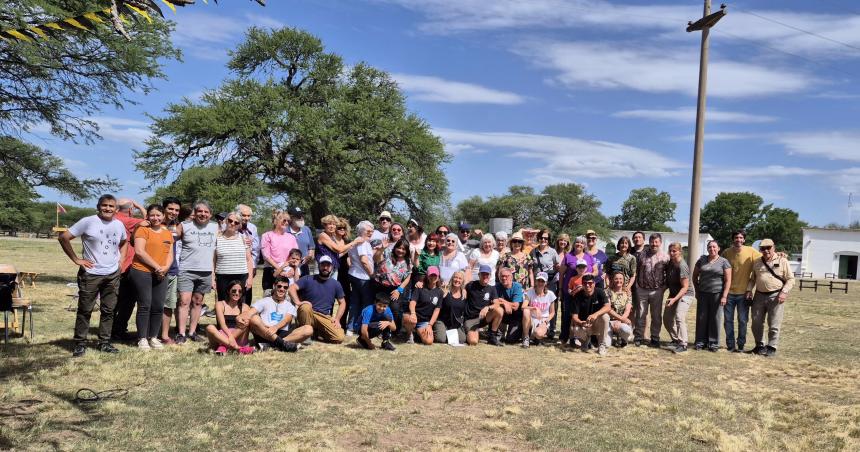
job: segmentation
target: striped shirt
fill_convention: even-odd
[[[248,273],[247,255],[246,254],[247,250],[244,239],[239,233],[229,238],[222,235],[217,237],[215,255],[216,261],[215,274],[244,274]]]

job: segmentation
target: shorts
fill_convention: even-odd
[[[171,309],[175,309],[177,305],[178,297],[178,292],[177,288],[178,280],[178,275],[167,275],[167,291],[164,303],[164,308]]]
[[[463,328],[467,331],[476,331],[489,325],[486,321],[486,318],[476,317],[477,318],[467,319],[464,321]]]
[[[548,320],[546,319],[532,317],[531,320],[531,324],[530,335],[534,335],[535,332],[538,326],[539,327],[542,323],[544,324],[548,324]]]
[[[177,284],[179,292],[185,293],[189,292],[207,295],[212,289],[212,272],[184,271],[180,271]]]

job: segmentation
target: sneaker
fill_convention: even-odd
[[[660,343],[659,339],[651,339],[648,345],[648,347],[654,348],[658,348],[660,347]]]
[[[168,346],[172,345],[176,345],[176,342],[172,339],[169,337],[165,337],[167,338],[160,338],[159,340],[163,345]]]
[[[767,346],[765,350],[764,356],[769,357],[773,357],[776,355],[777,351],[777,349],[773,347],[769,346]]]
[[[521,348],[529,348],[530,346],[530,339],[527,337],[522,340]]]
[[[542,340],[538,339],[532,339],[534,340],[530,340],[530,344],[538,346],[542,345]]]
[[[298,344],[290,342],[285,341],[283,346],[280,351],[293,353],[297,351],[298,351],[301,346]]]
[[[408,334],[405,343],[408,344],[414,344],[414,335],[412,334]]]
[[[149,344],[151,348],[156,349],[162,349],[165,347],[164,346],[160,340],[154,337],[149,339]]]
[[[759,348],[758,355],[763,356],[767,356],[768,352],[768,347],[764,346],[760,346]]]
[[[227,353],[227,347],[223,345],[220,346],[215,349],[215,354],[221,356],[225,356]]]
[[[254,347],[245,345],[247,346],[242,346],[238,351],[240,355],[249,355],[253,354],[255,350]]]
[[[627,346],[628,344],[628,342],[627,341],[623,339],[619,339],[618,346],[619,348],[623,348]]]
[[[312,345],[313,343],[313,341],[310,337],[300,344],[304,347],[308,347]]]
[[[257,344],[257,348],[260,352],[264,352],[270,349],[271,347],[271,345],[269,343],[261,342]]]
[[[709,346],[708,349],[709,352],[713,352],[714,353],[718,352],[719,348],[718,346]]]
[[[694,346],[694,350],[699,351],[703,350],[705,348],[704,344],[700,343],[696,343]]]
[[[606,356],[607,352],[607,346],[604,344],[600,344],[598,348],[598,355],[601,356]]]
[[[85,355],[86,351],[86,346],[83,344],[78,344],[74,346],[72,357],[75,358],[82,357]]]
[[[673,353],[679,354],[687,351],[687,346],[683,344],[678,344],[673,348],[672,349]]]
[[[146,338],[142,338],[140,339],[139,339],[137,344],[138,348],[142,351],[150,351],[151,349],[149,342]]]
[[[355,334],[353,330],[349,329],[347,329],[346,334],[347,337],[351,337],[355,336]]]
[[[188,339],[194,342],[201,342],[203,339],[195,332],[188,336]]]
[[[119,350],[116,348],[111,344],[107,342],[105,342],[98,345],[97,348],[99,351],[112,354],[115,353],[119,353]]]
[[[175,336],[175,344],[180,346],[186,343],[187,339],[187,338],[185,335],[179,334]]]
[[[643,345],[643,340],[641,339],[634,339],[634,345],[637,347],[639,347]]]
[[[760,354],[761,350],[765,348],[762,346],[755,346],[754,348],[746,351],[743,353],[749,354],[753,354],[755,355]]]
[[[488,335],[487,341],[488,345],[499,346],[503,346],[503,345],[500,341],[497,333],[492,331],[490,331]]]
[[[381,348],[384,350],[390,351],[394,351],[397,349],[396,348],[391,342],[386,340],[382,343]]]
[[[590,340],[586,340],[581,343],[579,347],[582,352],[587,353],[591,347],[591,345]]]

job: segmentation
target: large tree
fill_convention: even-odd
[[[169,36],[172,24],[164,21],[140,22],[127,29],[132,41],[128,41],[107,24],[99,25],[85,21],[91,30],[64,30],[53,32],[49,38],[29,41],[9,39],[0,42],[0,159],[1,177],[10,177],[23,185],[23,189],[35,195],[34,187],[49,187],[68,194],[77,199],[87,198],[106,188],[113,187],[112,181],[105,179],[79,179],[66,169],[62,161],[46,150],[39,149],[22,141],[22,133],[43,127],[60,138],[89,143],[98,138],[98,125],[89,118],[106,105],[118,108],[134,103],[134,97],[152,90],[151,79],[164,77],[159,60],[163,58],[179,58],[179,52],[172,45]],[[78,15],[93,10],[94,2],[82,0],[0,0],[0,29],[19,28]]]
[[[382,208],[402,205],[408,215],[426,219],[434,206],[447,200],[447,182],[440,165],[449,160],[439,139],[431,134],[426,122],[406,110],[404,98],[397,85],[388,74],[362,63],[348,67],[337,54],[324,51],[322,41],[306,32],[291,27],[268,31],[252,27],[247,33],[245,42],[232,52],[228,67],[236,77],[224,82],[219,88],[206,92],[199,101],[186,100],[166,107],[166,117],[154,118],[153,135],[147,142],[147,149],[136,154],[138,167],[156,182],[178,173],[174,169],[203,164],[222,164],[225,176],[237,180],[261,179],[273,192],[286,194],[292,204],[302,205],[309,210],[316,224],[327,213],[337,213],[353,221],[375,217]]]
[[[798,253],[802,251],[802,228],[807,227],[807,223],[799,219],[799,214],[791,209],[774,207],[771,205],[764,206],[749,231],[750,238],[758,239],[771,238],[775,242],[777,249],[791,253]]]
[[[674,214],[677,204],[673,202],[668,192],[660,191],[653,187],[645,187],[632,190],[622,206],[620,215],[612,218],[613,226],[618,229],[629,230],[658,231],[672,231],[667,223],[675,220]]]
[[[717,240],[721,247],[725,248],[731,244],[731,236],[733,231],[741,229],[749,229],[760,212],[763,200],[760,196],[749,192],[736,192],[726,193],[719,193],[719,194],[705,205],[701,212],[701,231],[709,234]]]

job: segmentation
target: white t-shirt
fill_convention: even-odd
[[[475,261],[474,265],[472,265],[472,280],[479,280],[479,269],[481,265],[489,265],[492,270],[490,276],[490,282],[496,281],[496,267],[500,256],[498,251],[494,249],[488,258],[483,257],[481,248],[472,250],[469,257],[469,262]]]
[[[550,307],[556,299],[556,295],[548,289],[545,294],[539,297],[537,296],[534,288],[530,288],[526,294],[526,298],[529,302],[529,308],[535,308],[530,310],[532,318],[537,319],[548,319]]]
[[[362,280],[369,280],[371,276],[366,272],[364,267],[361,262],[360,257],[362,256],[366,256],[373,267],[373,249],[368,241],[366,241],[361,244],[349,250],[349,255],[351,262],[348,272],[348,274]]]
[[[453,258],[446,260],[445,255],[440,256],[440,276],[443,284],[447,284],[456,271],[465,271],[468,267],[468,261],[463,253],[458,251]]]
[[[295,319],[297,311],[294,305],[288,300],[278,303],[274,301],[270,296],[254,302],[252,306],[259,314],[264,324],[268,327],[276,325],[282,321],[288,315]],[[292,321],[279,330],[283,331],[289,331]]]
[[[127,239],[126,229],[120,220],[103,221],[98,215],[92,215],[81,219],[69,228],[69,232],[76,237],[80,237],[83,245],[83,258],[94,263],[93,268],[85,268],[86,273],[101,276],[113,274],[119,269],[120,251],[119,246],[120,242]]]

